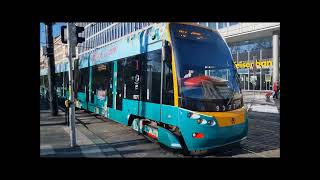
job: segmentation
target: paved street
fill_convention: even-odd
[[[124,126],[105,118],[97,117],[93,114],[82,111],[77,111],[76,116],[78,120],[76,124],[76,131],[78,147],[70,148],[69,143],[69,129],[65,124],[65,116],[64,112],[60,111],[58,117],[52,117],[46,103],[40,101],[40,157],[129,157],[160,157],[167,158],[174,157],[178,158],[185,157],[190,158],[190,156],[183,156],[180,152],[176,152],[160,146],[159,144],[148,141],[145,137],[139,135],[129,127]],[[241,148],[228,148],[202,157],[206,158],[223,157],[280,157],[280,106],[278,101],[274,102],[274,100],[266,101],[263,95],[251,94],[245,94],[245,103],[249,110],[249,131],[248,138],[242,142]]]

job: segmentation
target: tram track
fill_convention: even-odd
[[[191,156],[180,154],[174,153],[168,150],[161,147],[161,148],[165,153],[169,153],[174,155],[175,156],[180,157],[184,157],[189,158],[187,157],[195,158],[216,157],[254,157],[265,158],[269,156],[267,156],[262,154],[258,152],[251,148],[249,147],[253,147],[257,146],[260,150],[260,147],[264,148],[265,147],[268,149],[275,149],[278,147],[276,146],[271,146],[265,143],[261,143],[254,141],[250,140],[245,142],[245,146],[244,148],[242,144],[239,148],[222,150],[216,154],[212,154],[199,156]],[[103,137],[99,136],[99,134],[95,133],[88,125],[92,124],[93,123],[83,122],[79,119],[76,116],[76,120],[81,124],[91,133],[95,136],[97,137],[107,144],[110,144],[110,147],[116,151],[122,157],[124,157],[119,150],[112,146],[112,143],[107,142]],[[100,116],[92,116],[100,120],[103,122],[107,122],[109,120],[104,119],[104,117]],[[262,122],[262,121],[266,124],[271,123],[277,124],[278,122],[267,121],[267,122],[264,120],[256,120]],[[59,107],[63,112],[66,109],[60,106]],[[256,129],[264,129],[259,126],[260,127],[253,127]],[[80,115],[80,119],[83,114],[81,111]],[[99,122],[95,122],[93,124],[97,123]],[[250,119],[251,121],[254,119]],[[91,121],[90,119],[89,122]]]

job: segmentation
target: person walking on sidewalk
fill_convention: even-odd
[[[273,92],[273,97],[274,99],[278,99],[277,94],[278,96],[278,82],[274,82],[273,86],[273,90],[274,94]]]

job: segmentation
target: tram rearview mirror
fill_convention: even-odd
[[[170,49],[169,42],[165,40],[163,40],[162,45],[162,61],[169,61],[171,60],[170,55]]]

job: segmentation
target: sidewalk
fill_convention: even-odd
[[[76,121],[76,138],[78,147],[71,148],[70,145],[69,127],[65,123],[65,113],[59,110],[58,116],[55,117],[51,116],[50,111],[45,103],[40,102],[40,157],[87,157],[100,158],[109,157],[113,158],[126,157],[176,157],[180,156],[170,152],[166,152],[157,144],[150,142],[129,128],[107,119],[103,120],[97,118],[92,114],[81,111],[76,111],[76,118],[82,122]]]
[[[262,92],[248,92],[244,91],[243,93],[244,97],[244,101],[245,105],[249,110],[250,111],[260,112],[273,113],[279,114],[280,112],[280,100],[278,99],[273,99],[271,96],[268,100],[265,96],[266,93]]]

